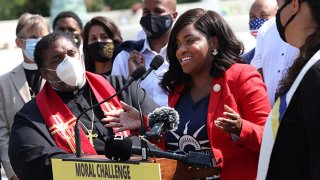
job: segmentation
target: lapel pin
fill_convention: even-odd
[[[219,92],[221,90],[221,86],[219,84],[215,84],[213,87],[213,91],[215,92]]]

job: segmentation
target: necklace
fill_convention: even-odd
[[[95,110],[91,109],[92,118],[90,119],[91,121],[91,129],[88,129],[80,120],[80,122],[86,131],[87,131],[88,135],[86,135],[89,141],[92,145],[93,146],[94,146],[93,142],[93,138],[97,138],[98,136],[98,134],[93,134],[94,120],[95,116],[94,111]],[[91,91],[89,88],[90,105],[92,107],[93,105]]]

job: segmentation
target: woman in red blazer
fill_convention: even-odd
[[[164,135],[164,149],[169,150],[196,151],[212,154],[218,165],[222,167],[221,179],[242,179],[247,180],[256,179],[258,158],[264,125],[270,109],[270,104],[267,95],[266,88],[259,73],[251,65],[239,64],[243,61],[239,57],[243,50],[243,44],[236,39],[234,34],[222,17],[213,11],[206,11],[202,9],[191,9],[183,14],[177,21],[172,29],[168,44],[168,50],[167,54],[170,66],[162,81],[162,86],[169,94],[169,105],[177,110],[180,116],[180,122],[177,130]]]
[[[221,167],[222,171],[220,175],[220,180],[232,180],[236,179],[251,180],[256,179],[258,160],[264,124],[271,108],[267,95],[266,88],[259,73],[252,66],[243,64],[239,56],[243,51],[243,44],[238,41],[230,28],[220,15],[212,11],[206,11],[202,9],[191,9],[183,14],[174,25],[169,39],[167,55],[169,60],[169,70],[165,73],[161,83],[162,87],[169,93],[169,105],[178,111],[180,120],[177,130],[164,133],[161,149],[175,151],[195,151],[210,154],[214,157],[217,165]],[[128,117],[124,115],[125,118],[108,118],[104,121],[114,121],[119,122],[109,126],[120,125],[120,130],[129,129],[134,129],[133,126],[138,127],[140,125],[121,121],[127,121]],[[139,123],[137,111],[122,103],[125,110],[130,112],[130,119],[136,120],[135,122]]]

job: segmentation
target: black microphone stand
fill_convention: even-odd
[[[142,114],[141,107],[140,103],[139,96],[137,96],[139,110],[139,114],[141,123],[141,125],[139,129],[139,137],[141,145],[141,151],[142,161],[147,161],[148,158],[147,153],[148,155],[147,150],[148,146],[147,144],[148,140],[144,137],[148,136],[146,134],[146,129],[144,126],[143,116]],[[141,81],[145,79],[151,72],[151,71],[156,70],[163,64],[164,60],[162,56],[160,55],[156,55],[152,60],[150,64],[150,67],[145,74],[144,73],[138,82],[138,87],[140,87],[140,85]],[[138,93],[138,89],[137,87],[137,91]],[[137,92],[136,94],[138,94]]]
[[[76,123],[74,129],[75,134],[76,152],[76,157],[80,157],[82,156],[81,147],[81,143],[80,130],[79,125],[80,117],[88,111],[102,104],[103,103],[108,101],[118,95],[129,86],[133,83],[131,82],[138,80],[146,71],[145,67],[143,66],[139,66],[131,75],[131,77],[123,87],[117,92],[113,95],[106,99],[94,105],[87,109],[86,109],[80,113],[76,120]]]
[[[141,153],[142,161],[147,161],[148,157],[147,150],[148,146],[147,144],[147,140],[145,139],[146,135],[146,129],[144,125],[143,116],[141,108],[141,104],[140,102],[139,95],[137,95],[138,106],[139,110],[139,115],[141,124],[139,130],[139,136],[141,147]],[[138,89],[140,86],[141,80],[139,80],[137,84],[138,84],[136,91],[136,94],[138,94]],[[145,94],[145,91],[144,92]]]
[[[75,133],[76,150],[76,157],[80,157],[82,156],[81,145],[81,140],[79,124],[80,118],[81,116],[90,110],[98,106],[107,101],[108,101],[116,96],[121,92],[122,92],[121,89],[120,91],[106,99],[96,104],[95,104],[89,108],[88,108],[83,111],[78,115],[74,129]]]

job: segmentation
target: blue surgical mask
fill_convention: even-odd
[[[37,39],[33,39],[29,38],[31,39],[25,39],[24,41],[26,42],[25,49],[23,49],[23,52],[26,57],[33,62],[34,62],[34,55],[35,47],[37,43],[38,42],[39,42],[41,38]]]

